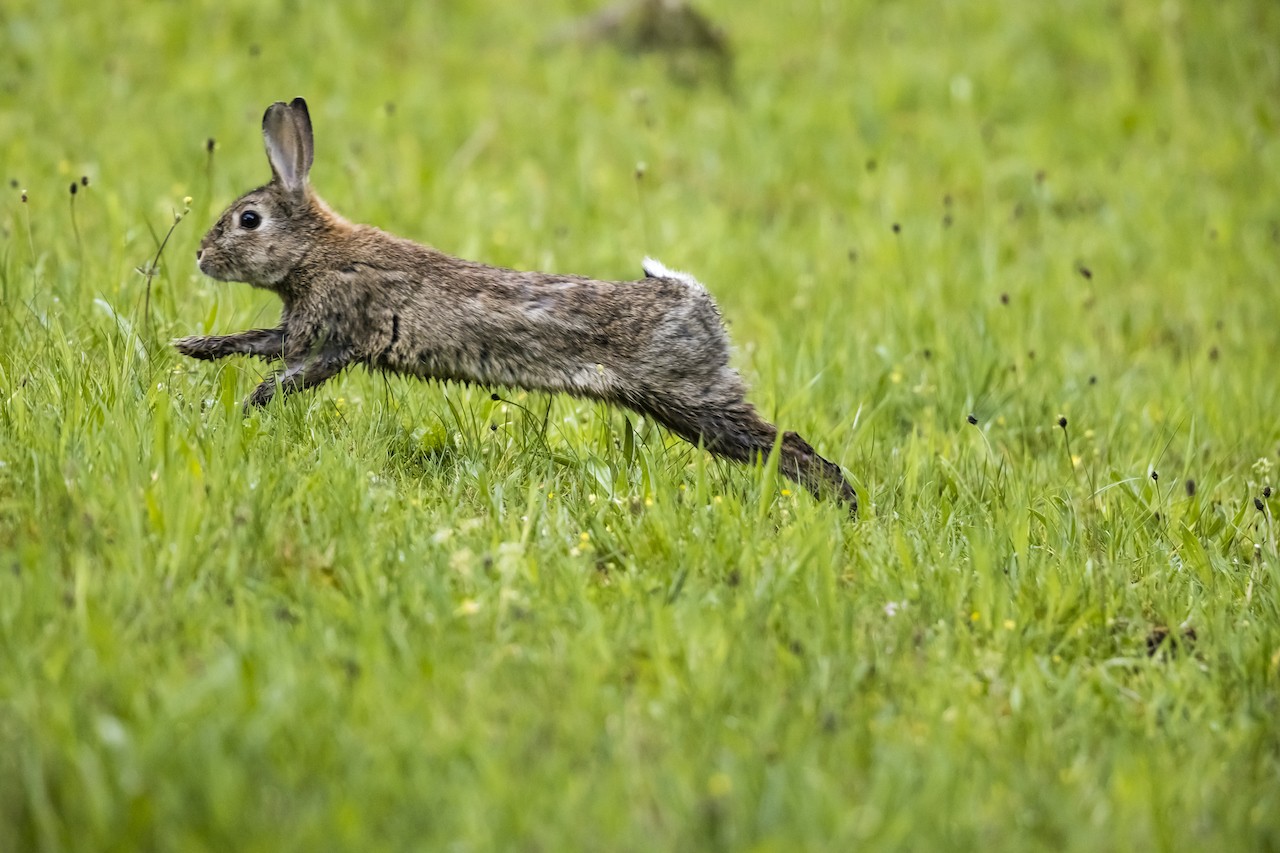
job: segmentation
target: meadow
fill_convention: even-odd
[[[698,76],[698,60],[549,41],[558,24],[597,7],[585,1],[342,4],[5,0],[0,14],[0,851],[292,850],[1008,850],[1280,850],[1280,496],[1280,8],[1254,2],[701,0],[733,48],[731,71]],[[224,205],[269,177],[259,130],[265,106],[306,97],[317,135],[312,184],[341,213],[459,255],[500,265],[632,280],[646,253],[698,276],[718,299],[757,408],[843,466],[862,502],[856,521],[760,467],[721,464],[626,411],[511,389],[466,388],[356,372],[244,418],[240,404],[267,368],[242,358],[202,364],[178,357],[170,338],[275,324],[277,298],[199,275],[193,251]]]

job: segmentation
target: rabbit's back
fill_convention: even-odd
[[[419,246],[403,247],[416,256],[406,265],[397,250],[373,259],[337,266],[335,285],[322,290],[331,295],[329,311],[334,327],[343,327],[370,367],[425,377],[468,381],[489,385],[513,385],[607,399],[619,399],[624,391],[705,388],[722,382],[730,347],[715,304],[703,287],[683,278],[647,278],[636,281],[600,281],[579,276],[515,271],[463,260]]]

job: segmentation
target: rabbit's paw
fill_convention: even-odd
[[[269,403],[275,394],[276,390],[276,382],[274,378],[268,378],[259,384],[250,394],[246,399],[244,403],[244,407],[246,414],[252,409],[256,407],[264,407]]]
[[[216,359],[224,355],[220,346],[220,339],[201,336],[189,336],[173,340],[171,343],[178,352],[189,357],[206,360]]]

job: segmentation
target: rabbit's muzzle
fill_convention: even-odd
[[[248,281],[253,277],[250,269],[245,269],[243,264],[236,263],[234,254],[230,256],[223,246],[219,245],[217,239],[212,239],[210,234],[202,242],[196,253],[197,268],[203,274],[222,281]]]
[[[233,264],[226,263],[225,254],[216,248],[203,247],[196,251],[197,268],[203,274],[220,281],[241,281],[246,280],[250,277],[245,275]]]
[[[197,268],[202,274],[209,275],[215,278],[219,278],[216,270],[210,268],[209,262],[211,259],[206,247],[203,246],[196,251]]]

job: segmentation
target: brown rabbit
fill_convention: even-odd
[[[263,132],[273,180],[235,201],[205,236],[196,255],[200,271],[219,280],[240,281],[278,293],[284,303],[280,325],[223,336],[191,336],[173,342],[180,353],[203,360],[243,354],[284,362],[282,371],[262,382],[246,400],[246,406],[266,406],[278,389],[287,392],[318,386],[352,364],[427,378],[564,393],[626,406],[657,421],[684,439],[728,459],[748,463],[771,453],[778,429],[760,418],[744,397],[745,385],[728,363],[729,342],[711,295],[692,277],[645,258],[645,280],[608,283],[578,276],[515,271],[459,259],[369,226],[353,224],[332,211],[307,184],[314,148],[308,108],[302,98],[272,104],[263,117]],[[857,510],[856,494],[837,465],[825,459],[794,432],[784,432],[779,447],[779,470],[817,496],[831,496]]]

